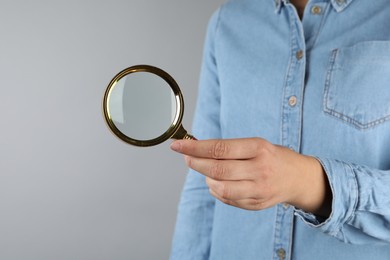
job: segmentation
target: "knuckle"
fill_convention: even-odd
[[[222,198],[226,200],[228,200],[230,197],[230,190],[227,185],[226,185],[223,183],[221,183],[220,188],[220,193]]]
[[[261,201],[257,199],[254,199],[251,204],[252,206],[253,207],[257,209],[261,209],[264,203]]]
[[[184,156],[184,158],[186,165],[190,168],[191,168],[193,164],[192,159],[190,156]]]
[[[271,182],[269,181],[272,181],[273,174],[272,171],[272,167],[270,165],[264,164],[266,165],[262,165],[261,170],[261,180],[264,184],[264,186],[265,186]]]
[[[267,141],[263,139],[259,138],[258,138],[256,143],[256,147],[258,154],[262,156],[266,156],[270,154],[272,151],[272,149],[273,145]]]
[[[267,204],[267,202],[259,199],[255,199],[253,200],[252,200],[250,204],[250,208],[253,210],[261,210],[265,209],[269,207]]]
[[[218,141],[213,145],[211,153],[213,158],[218,159],[222,158],[227,154],[228,150],[229,149],[227,143],[222,141]]]
[[[221,162],[217,161],[211,166],[210,171],[210,175],[213,179],[217,180],[221,180],[226,176],[227,172],[227,170],[225,166]]]

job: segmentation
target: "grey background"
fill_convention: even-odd
[[[56,1],[0,0],[0,126],[0,260],[29,259],[168,259],[177,206],[186,171],[182,157],[170,151],[168,142],[157,147],[139,148],[129,146],[111,135],[104,123],[101,113],[101,98],[106,86],[115,74],[126,67],[141,63],[156,65],[167,71],[177,80],[183,91],[186,103],[184,127],[190,129],[195,103],[203,42],[207,23],[210,15],[223,0],[114,0],[108,1],[78,0]]]

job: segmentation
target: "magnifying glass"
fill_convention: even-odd
[[[170,75],[161,69],[150,65],[137,65],[125,69],[118,73],[110,82],[104,94],[103,101],[103,114],[106,122],[112,133],[128,144],[145,147],[159,144],[169,139],[196,139],[191,135],[182,127],[182,121],[184,110],[184,101],[183,96],[178,85]]]

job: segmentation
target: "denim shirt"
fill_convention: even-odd
[[[390,4],[389,0],[309,0],[302,21],[289,0],[230,0],[213,15],[209,24],[205,46],[197,108],[194,121],[193,134],[199,139],[261,137],[275,144],[286,146],[302,154],[314,156],[320,160],[328,178],[333,195],[331,214],[326,220],[291,206],[281,204],[262,211],[249,211],[226,205],[216,200],[210,195],[203,176],[193,171],[189,171],[180,202],[171,255],[171,259],[192,259],[249,260],[253,259],[342,260],[390,259]]]

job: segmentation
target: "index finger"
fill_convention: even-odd
[[[187,155],[195,157],[217,159],[250,159],[256,157],[257,150],[262,139],[258,138],[244,138],[240,139],[225,139],[203,140],[178,140],[174,141],[171,145],[171,149],[177,152]]]

